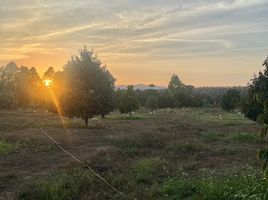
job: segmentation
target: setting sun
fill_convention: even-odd
[[[48,79],[44,79],[46,80],[43,80],[44,85],[48,87],[52,85],[52,80]]]

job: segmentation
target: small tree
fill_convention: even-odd
[[[178,75],[174,74],[173,74],[168,85],[168,89],[170,93],[177,94],[175,93],[180,92],[185,89],[185,86],[179,78]]]
[[[122,92],[121,95],[119,105],[119,109],[120,113],[129,113],[130,117],[131,117],[132,112],[138,110],[139,108],[139,102],[134,90],[133,86],[131,85],[127,87],[127,90]]]
[[[114,82],[115,80],[106,68],[96,56],[93,51],[88,51],[85,46],[84,49],[80,50],[78,56],[72,57],[70,61],[66,64],[64,70],[65,75],[64,81],[66,92],[63,96],[63,111],[67,116],[74,117],[72,116],[83,118],[86,126],[88,126],[88,119],[93,117],[95,115],[102,115],[103,118],[105,114],[108,114],[112,110],[113,106]]]
[[[151,97],[148,97],[146,104],[146,106],[149,110],[150,108],[150,110],[153,116],[154,110],[156,110],[158,108],[157,99],[153,96],[149,96]]]
[[[233,110],[237,107],[239,106],[240,102],[240,94],[238,90],[233,89],[229,89],[223,96],[221,101],[221,105],[222,109],[228,111]]]
[[[190,93],[193,89],[193,86],[188,86],[183,83],[176,74],[173,74],[170,81],[168,85],[168,89],[169,95],[173,98],[176,105],[175,107],[185,107],[189,106],[190,102],[191,102],[190,98]]]
[[[108,70],[107,71],[105,67],[103,70],[103,73],[99,73],[98,78],[99,83],[96,88],[96,103],[97,101],[96,108],[96,114],[102,115],[101,116],[101,118],[104,119],[106,115],[114,109],[115,99],[115,86],[114,84],[115,80]]]

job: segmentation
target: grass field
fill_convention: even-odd
[[[208,109],[198,109],[158,110],[153,116],[145,112],[139,112],[131,118],[114,113],[109,116],[104,120],[91,120],[89,129],[83,128],[83,122],[77,119],[64,119],[64,125],[58,116],[45,113],[22,112],[0,111],[0,199],[38,199],[42,200],[97,199],[158,199],[221,200],[259,200],[267,186],[262,177],[260,163],[256,157],[256,151],[268,144],[264,141],[259,139],[258,134],[259,126],[238,114],[232,113],[227,113],[215,108]],[[126,198],[113,190],[81,164],[75,161],[56,146],[40,131],[41,127],[64,148],[86,163],[116,188],[128,196]]]

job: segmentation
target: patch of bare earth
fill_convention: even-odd
[[[121,141],[134,140],[141,137],[142,140],[149,140],[142,143],[148,145],[139,147],[141,152],[142,156],[155,156],[160,157],[176,165],[180,164],[191,172],[196,173],[196,171],[204,168],[215,169],[231,166],[242,165],[258,165],[259,163],[256,159],[256,150],[265,145],[264,144],[254,143],[237,143],[224,140],[212,141],[206,142],[202,141],[202,132],[213,129],[218,133],[226,136],[230,133],[237,131],[258,131],[258,127],[254,124],[237,126],[226,126],[220,125],[199,123],[198,121],[185,121],[175,116],[171,116],[160,115],[137,120],[110,120],[98,121],[98,125],[88,129],[78,128],[72,128],[64,129],[57,126],[55,122],[58,118],[53,115],[46,114],[44,115],[34,114],[8,113],[9,117],[3,118],[5,113],[1,112],[0,121],[4,120],[7,125],[10,119],[10,126],[14,123],[18,123],[26,117],[28,121],[39,121],[44,119],[46,126],[42,128],[59,143],[64,148],[83,161],[89,162],[105,152],[120,151],[115,144],[116,141]],[[24,127],[9,131],[1,131],[0,135],[0,139],[8,141],[12,143],[25,143],[25,147],[20,147],[15,151],[0,157],[0,199],[12,197],[13,192],[17,190],[20,186],[37,178],[43,177],[57,170],[66,170],[74,167],[80,164],[75,161],[56,146],[53,143],[50,139],[41,132],[40,128],[36,127],[26,128]],[[53,120],[52,127],[48,124]],[[155,133],[158,138],[152,138]],[[171,150],[167,150],[169,144]],[[42,148],[50,145],[50,148]],[[143,136],[148,134],[148,138]],[[123,159],[132,159],[130,158],[120,158]],[[14,121],[16,118],[18,122]]]

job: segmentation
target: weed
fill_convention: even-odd
[[[17,148],[16,145],[13,144],[6,141],[4,141],[0,140],[0,156],[3,155],[5,155],[13,151]]]
[[[161,165],[162,163],[160,159],[158,158],[144,158],[146,159],[141,159],[136,162],[133,167],[133,169],[137,182],[148,182],[152,179],[155,174],[159,173],[160,168],[161,170]]]
[[[241,142],[254,142],[261,141],[260,137],[256,134],[252,133],[243,132],[241,133],[235,134],[231,134],[228,138],[228,140],[232,141]]]

